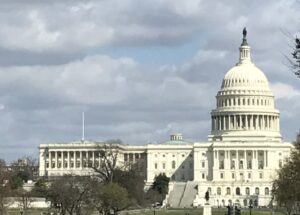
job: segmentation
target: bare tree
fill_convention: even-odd
[[[19,207],[22,208],[23,212],[24,215],[26,215],[28,214],[28,210],[32,207],[33,198],[32,197],[31,192],[29,192],[25,190],[22,187],[21,189],[17,190],[16,194],[15,192],[16,198],[17,198],[19,203]]]
[[[113,182],[115,171],[116,171],[121,167],[119,166],[118,165],[118,159],[120,144],[120,140],[111,140],[99,145],[98,148],[97,158],[99,158],[100,162],[101,163],[98,163],[94,164],[93,169],[97,174],[96,174],[102,181],[107,182]]]
[[[295,38],[294,49],[292,53],[292,58],[291,63],[293,71],[296,76],[300,78],[300,41],[297,37]]]
[[[52,207],[56,209],[63,215],[69,214],[72,215],[74,214],[79,215],[83,212],[80,210],[88,205],[89,199],[89,195],[91,191],[92,187],[90,184],[90,179],[87,177],[74,176],[66,175],[55,181],[51,185],[48,192],[48,197],[52,204]]]
[[[6,210],[10,203],[7,197],[9,197],[11,190],[10,184],[9,182],[11,177],[10,173],[7,168],[6,165],[5,161],[2,159],[0,159],[0,214],[6,214]]]

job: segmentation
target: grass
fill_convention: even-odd
[[[202,215],[202,209],[167,209],[169,210],[163,209],[156,209],[155,211],[155,215]],[[120,213],[120,214],[125,215],[154,215],[154,211],[153,210],[145,209],[146,210],[141,210],[129,211]],[[252,215],[272,215],[272,211],[269,209],[252,209]],[[48,209],[30,209],[27,214],[30,215],[41,215],[41,211],[45,213],[49,211]],[[212,215],[225,215],[225,214],[227,210],[224,208],[213,208],[212,213]],[[11,209],[8,211],[8,215],[20,215],[20,210],[15,209]],[[241,211],[241,215],[250,215],[250,213],[249,209],[242,209]],[[273,215],[284,215],[284,213],[280,211],[275,211]]]
[[[161,209],[163,210],[155,210],[155,215],[202,215],[202,209],[171,209],[167,210]],[[154,215],[154,211],[146,210],[141,210],[139,211],[127,212],[121,214],[128,215]],[[252,209],[252,215],[272,215],[272,211],[269,209]],[[224,214],[228,211],[224,208],[213,208],[212,213],[212,215],[226,215]],[[242,209],[241,211],[241,215],[250,215],[250,213],[249,209]],[[283,215],[285,214],[279,211],[275,211],[274,214],[275,215]]]

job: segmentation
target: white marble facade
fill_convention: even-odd
[[[244,35],[243,41],[239,49],[240,54],[238,63],[226,73],[217,96],[216,108],[212,110],[211,115],[212,125],[210,134],[207,142],[188,142],[184,140],[181,134],[173,134],[169,141],[159,144],[135,145],[118,145],[119,154],[118,159],[118,165],[121,166],[127,163],[141,163],[140,167],[145,173],[145,179],[148,185],[152,183],[155,176],[163,172],[174,182],[182,182],[193,181],[198,186],[198,192],[194,202],[194,206],[203,205],[205,192],[209,191],[211,196],[210,203],[215,206],[221,206],[236,203],[246,206],[250,204],[261,206],[268,206],[271,201],[272,182],[276,176],[276,172],[281,166],[293,147],[291,143],[283,142],[280,133],[279,112],[275,107],[274,97],[269,87],[267,79],[263,72],[251,62],[250,48]],[[40,176],[57,176],[65,174],[73,174],[82,175],[93,174],[91,166],[100,165],[101,159],[98,155],[99,148],[103,143],[88,141],[83,142],[79,141],[65,144],[40,144]]]

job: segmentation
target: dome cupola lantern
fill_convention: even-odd
[[[251,63],[251,54],[250,50],[251,51],[250,47],[247,42],[247,31],[245,27],[243,30],[243,40],[241,45],[239,49],[240,51],[239,63],[237,64],[250,63]]]

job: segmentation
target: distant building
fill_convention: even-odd
[[[171,178],[168,196],[166,202],[174,207],[180,207],[199,206],[205,203],[204,197],[207,190],[210,194],[210,203],[215,206],[223,206],[234,203],[243,206],[268,206],[271,202],[272,181],[276,178],[276,172],[281,166],[293,147],[292,143],[284,143],[280,133],[279,112],[275,107],[274,96],[268,85],[268,81],[263,72],[252,63],[250,48],[247,42],[246,34],[244,34],[243,42],[239,48],[239,62],[225,74],[221,87],[216,97],[216,108],[211,111],[211,132],[207,142],[186,142],[181,134],[172,134],[169,141],[159,144],[150,144],[139,146],[117,144],[120,153],[118,158],[119,166],[123,165],[127,162],[132,163],[142,160],[142,167],[145,171],[145,178],[149,186],[157,174],[164,173]],[[40,176],[55,176],[70,173],[79,175],[94,174],[90,166],[99,165],[101,159],[97,154],[103,143],[91,142],[74,142],[62,144],[40,144]]]

